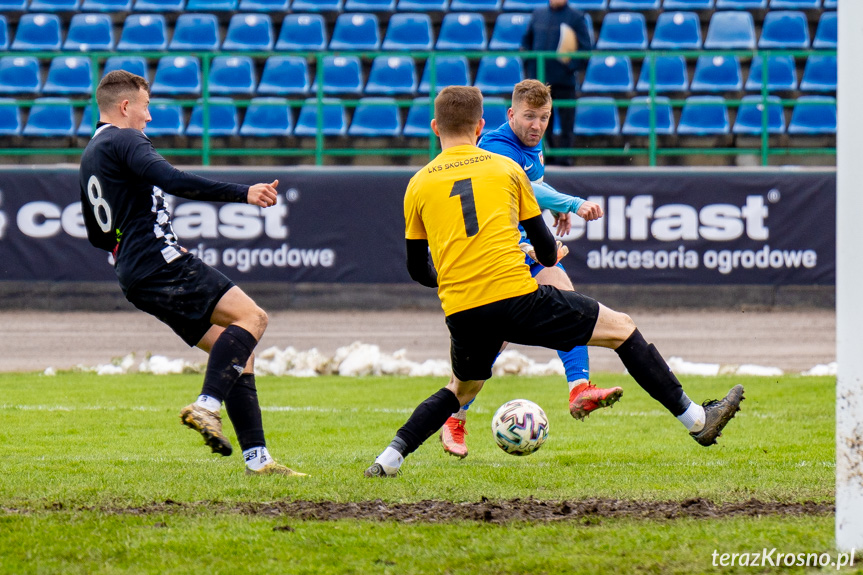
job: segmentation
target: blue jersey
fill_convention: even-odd
[[[513,160],[523,168],[529,179],[533,182],[542,182],[544,174],[544,161],[541,142],[532,147],[525,146],[513,131],[507,121],[499,127],[483,135],[478,144],[479,148],[508,157]]]

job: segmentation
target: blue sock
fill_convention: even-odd
[[[586,346],[578,346],[567,352],[558,351],[558,354],[564,365],[568,382],[572,382],[583,379],[589,380],[589,360],[588,351]]]
[[[471,405],[475,400],[475,397],[472,399],[463,406],[462,405],[461,410],[466,411],[468,410]]]

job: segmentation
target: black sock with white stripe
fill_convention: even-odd
[[[201,394],[209,396],[221,401],[227,397],[238,378],[242,375],[246,365],[257,343],[256,339],[250,332],[236,325],[229,325],[216,340],[210,352]]]

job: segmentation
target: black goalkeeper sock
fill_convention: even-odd
[[[403,456],[407,456],[414,451],[427,439],[440,429],[450,415],[460,409],[460,403],[455,394],[447,388],[442,388],[418,406],[404,425],[398,430],[396,437],[390,445]]]
[[[253,447],[266,446],[261,413],[257,393],[254,374],[246,373],[239,377],[224,400],[228,416],[233,426],[242,452]]]
[[[659,402],[675,416],[681,415],[689,406],[691,401],[684,392],[680,383],[654,345],[647,343],[637,328],[625,342],[615,350],[626,368],[638,384],[652,397]]]
[[[220,401],[224,400],[229,394],[235,382],[243,372],[248,361],[257,343],[255,337],[243,328],[236,325],[229,325],[216,340],[210,352],[201,394],[213,397]]]

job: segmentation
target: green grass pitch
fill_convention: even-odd
[[[832,513],[668,519],[600,515],[552,521],[437,521],[361,518],[324,521],[280,513],[270,503],[302,501],[348,503],[377,502],[385,508],[431,500],[462,504],[530,499],[541,501],[619,500],[650,505],[697,499],[722,504],[750,501],[832,504],[834,497],[834,377],[683,378],[684,387],[696,402],[723,396],[736,382],[746,385],[746,400],[716,447],[700,448],[672,416],[625,375],[597,374],[597,386],[623,385],[622,402],[579,423],[568,416],[566,387],[561,378],[500,377],[489,381],[469,412],[467,460],[445,456],[434,436],[407,460],[398,479],[365,479],[362,474],[418,403],[446,383],[439,378],[258,378],[269,450],[280,461],[311,476],[307,478],[245,477],[238,453],[226,459],[210,454],[199,436],[179,423],[178,410],[196,397],[202,376],[101,375],[65,372],[53,377],[36,374],[0,374],[0,462],[0,573],[381,573],[406,574],[822,572],[817,568],[794,566],[718,566],[713,553],[752,553],[775,548],[777,553],[828,553],[835,559]],[[550,419],[550,439],[530,457],[509,457],[493,443],[489,419],[500,404],[520,396],[541,404]]]

